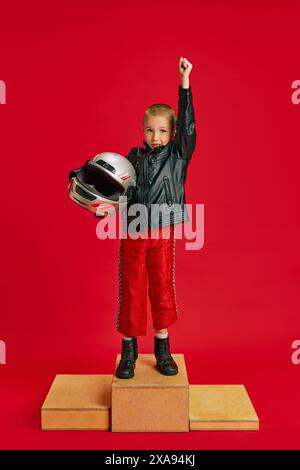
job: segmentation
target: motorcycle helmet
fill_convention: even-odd
[[[86,161],[82,168],[72,171],[69,176],[70,181],[68,187],[68,192],[71,199],[76,203],[95,214],[95,216],[103,216],[107,214],[114,213],[123,208],[132,197],[136,186],[136,173],[134,167],[127,158],[122,155],[111,152],[102,152],[91,159]]]

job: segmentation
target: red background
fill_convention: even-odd
[[[300,337],[299,303],[299,128],[300,106],[292,103],[292,82],[300,78],[299,51],[300,5],[295,1],[150,1],[59,1],[0,2],[0,77],[7,85],[7,104],[0,106],[1,200],[1,313],[0,336],[7,346],[7,365],[0,365],[0,443],[2,449],[213,449],[298,448],[300,427],[299,386],[300,366],[291,363],[291,343]],[[178,77],[177,63],[182,55],[194,65],[189,81],[193,91],[197,129],[197,145],[186,179],[187,202],[205,204],[205,244],[200,251],[185,251],[183,239],[177,242],[176,263],[177,296],[180,318],[169,331],[172,352],[185,354],[190,384],[245,384],[260,420],[260,432],[203,432],[155,434],[116,434],[108,432],[41,432],[40,427],[40,407],[56,374],[112,374],[122,338],[115,328],[117,307],[117,256],[119,240],[100,241],[96,236],[96,219],[71,201],[67,193],[68,172],[99,152],[114,151],[125,154],[134,146],[142,145],[142,111],[153,102],[164,101],[177,109]],[[148,309],[148,333],[139,339],[140,353],[153,352],[153,329]]]

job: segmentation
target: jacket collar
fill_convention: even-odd
[[[153,153],[158,154],[159,157],[161,154],[165,154],[167,152],[172,141],[172,140],[167,144],[163,146],[163,145],[158,147],[154,149],[152,149],[150,145],[144,140],[143,139],[144,149],[144,153],[152,152]]]

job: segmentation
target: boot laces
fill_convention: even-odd
[[[134,345],[132,340],[130,341],[125,340],[123,343],[123,348],[122,355],[127,364],[130,362],[134,362]]]
[[[171,356],[169,350],[169,345],[167,339],[163,341],[159,341],[158,346],[158,355],[165,359],[171,359]]]

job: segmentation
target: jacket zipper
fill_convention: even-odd
[[[144,185],[143,198],[143,202],[147,207],[147,197],[145,196],[145,192],[147,191],[147,185],[146,187],[147,177],[147,166],[148,162],[147,158],[148,158],[147,156],[145,161],[144,159],[144,165],[143,172],[144,182],[143,187]],[[146,189],[146,191],[144,190]]]
[[[167,203],[170,207],[173,203],[172,195],[171,191],[169,178],[166,176],[163,177],[164,183],[165,191],[167,202]]]
[[[179,202],[178,201],[178,200],[176,188],[174,181],[173,173],[171,168],[170,159],[168,160],[169,162],[169,167],[172,183],[175,199],[175,201]]]

